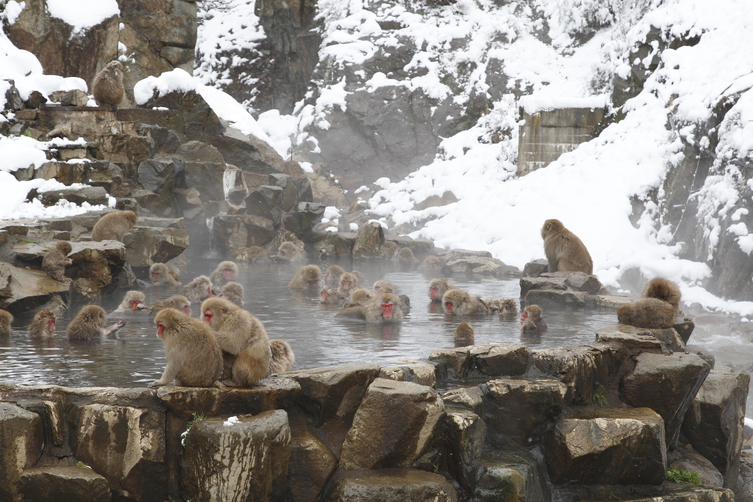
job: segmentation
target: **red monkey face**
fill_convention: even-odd
[[[51,330],[55,331],[56,320],[51,318],[47,320],[47,324]]]
[[[189,316],[191,315],[190,306],[187,305],[183,307],[185,314]]]
[[[326,291],[322,291],[320,295],[320,302],[326,302],[327,299],[329,295],[328,294]]]
[[[225,269],[224,271],[224,275],[226,280],[230,280],[232,279],[233,273],[231,269]]]
[[[392,319],[393,313],[393,309],[394,305],[390,302],[391,303],[382,303],[381,305],[383,318],[386,319]]]
[[[351,285],[351,281],[345,280],[343,282],[342,280],[342,285],[343,289],[347,290],[350,289]]]
[[[204,312],[204,319],[207,324],[211,324],[211,320],[214,315],[212,311],[210,310],[208,310]]]
[[[528,318],[529,314],[528,310],[524,310],[520,317],[520,321],[523,322]]]
[[[445,311],[448,313],[452,313],[453,305],[453,303],[451,302],[446,302],[445,307]]]
[[[157,333],[156,333],[159,338],[162,338],[164,333],[165,327],[163,323],[162,322],[158,322],[157,325]]]
[[[431,287],[429,297],[430,295],[430,299],[434,300],[435,299],[438,292],[438,288],[436,287]]]
[[[161,274],[157,272],[153,272],[151,275],[151,279],[153,283],[157,282],[159,279],[160,275]]]
[[[139,308],[140,302],[137,300],[130,300],[129,303],[129,308],[135,310]]]
[[[317,284],[318,281],[314,280],[310,280],[309,283],[309,287],[312,288],[316,288]]]
[[[212,293],[211,287],[207,287],[207,292],[208,296],[213,296],[213,291]]]

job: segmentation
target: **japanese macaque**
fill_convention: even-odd
[[[218,296],[226,299],[239,306],[242,306],[244,299],[244,289],[242,285],[236,282],[227,282],[222,288]]]
[[[29,334],[32,338],[49,338],[53,337],[56,324],[56,315],[51,311],[47,309],[42,309],[36,313],[28,328]]]
[[[332,265],[328,267],[328,268],[323,280],[326,287],[334,288],[335,289],[339,288],[340,283],[340,279],[345,270],[341,267],[337,265]]]
[[[67,330],[67,334],[70,339],[83,340],[89,340],[103,336],[107,336],[116,332],[126,325],[126,321],[121,319],[116,323],[110,326],[106,326],[107,321],[106,317],[106,313],[102,307],[95,305],[87,305],[81,309],[77,315],[68,326]]]
[[[232,357],[231,378],[223,382],[228,386],[237,387],[248,387],[255,384],[267,375],[271,356],[269,339],[263,325],[259,319],[249,312],[222,298],[210,298],[202,303],[202,313],[205,321],[212,328],[222,350]]]
[[[431,302],[438,303],[442,304],[442,299],[444,295],[447,291],[452,289],[456,289],[453,285],[446,280],[442,279],[433,279],[429,285],[429,297]]]
[[[386,241],[382,246],[382,251],[384,258],[389,259],[394,259],[397,255],[399,247],[395,242],[391,241]]]
[[[289,283],[289,289],[296,291],[314,291],[319,289],[322,276],[320,268],[316,265],[306,265],[297,272]]]
[[[443,295],[442,300],[443,310],[446,314],[457,315],[489,314],[490,310],[483,300],[478,296],[472,296],[468,293],[459,289],[450,289]]]
[[[171,272],[166,264],[162,263],[155,263],[151,265],[149,272],[150,274],[150,282],[154,285],[164,285],[164,284],[176,286],[181,284]]]
[[[286,241],[281,244],[279,248],[278,260],[279,258],[285,261],[296,262],[300,262],[308,260],[305,252],[301,251],[293,242]]]
[[[667,302],[656,298],[640,298],[640,299],[623,305],[618,308],[617,313],[619,323],[633,326],[641,328],[655,329],[670,328],[675,324],[678,311],[674,306]]]
[[[325,304],[341,304],[344,302],[337,293],[337,290],[331,287],[325,287],[320,293],[320,303]]]
[[[346,272],[341,275],[340,283],[338,289],[338,294],[341,298],[345,299],[349,297],[352,290],[360,287],[353,273]]]
[[[10,312],[0,309],[0,336],[6,336],[10,334],[11,328],[11,324],[13,320],[13,316]]]
[[[474,345],[475,332],[471,325],[466,322],[461,322],[456,328],[454,332],[454,337],[455,347],[461,347],[470,345]]]
[[[72,260],[66,257],[72,250],[72,245],[67,241],[59,240],[53,248],[47,250],[44,254],[42,262],[42,268],[47,274],[51,278],[57,281],[64,281],[65,277],[64,274],[66,266],[71,264]]]
[[[149,308],[146,304],[146,298],[143,292],[132,290],[127,292],[124,298],[116,310],[111,313],[134,312],[145,311]]]
[[[375,282],[372,287],[373,291],[377,294],[386,293],[395,293],[395,289],[396,289],[391,281],[384,279],[380,279]]]
[[[174,380],[176,386],[202,387],[222,386],[219,382],[222,370],[223,361],[220,346],[211,328],[200,320],[191,318],[178,310],[171,308],[165,308],[156,315],[155,320],[157,336],[163,340],[167,365],[160,379],[148,384],[151,388],[167,385]]]
[[[400,248],[397,254],[397,261],[400,268],[404,270],[407,269],[412,269],[413,266],[416,260],[414,255],[411,249],[406,247],[402,247],[404,248]]]
[[[433,255],[427,255],[418,268],[419,271],[427,271],[438,272],[442,270],[446,261],[446,258]]]
[[[91,237],[93,241],[112,240],[117,240],[122,242],[124,235],[135,225],[137,218],[136,214],[132,211],[116,211],[104,214],[93,227]]]
[[[295,356],[289,344],[283,340],[279,339],[273,339],[269,341],[271,354],[269,364],[268,375],[285,372],[290,370],[295,362]]]
[[[232,281],[236,281],[238,273],[237,265],[231,261],[222,261],[211,274],[209,278],[213,286],[221,287]]]
[[[521,325],[521,330],[526,333],[542,333],[547,331],[548,327],[544,320],[541,318],[542,310],[538,305],[531,305],[526,307],[520,317]]]
[[[182,292],[185,297],[189,299],[189,301],[199,302],[203,301],[213,295],[212,288],[212,284],[208,276],[202,275],[195,278],[183,288]]]
[[[400,301],[398,297],[391,293],[384,293],[375,296],[372,300],[363,307],[365,320],[368,323],[394,323],[401,322],[404,316],[403,312],[400,308]]]
[[[500,317],[515,317],[518,313],[518,305],[514,299],[503,299],[499,301],[499,309],[498,313]]]
[[[263,248],[259,246],[251,246],[249,247],[244,247],[234,248],[230,251],[237,261],[251,262],[252,263],[262,261],[269,261],[269,253]]]
[[[150,314],[155,314],[166,308],[172,308],[183,312],[189,316],[191,315],[190,302],[185,296],[176,295],[167,299],[158,301],[154,304],[150,310]]]
[[[99,106],[105,105],[116,106],[121,103],[125,94],[123,79],[123,65],[118,61],[110,61],[95,77],[92,84],[92,92],[95,100]]]
[[[357,288],[352,290],[345,307],[362,306],[369,302],[374,296],[374,293],[364,288]]]
[[[579,271],[589,274],[593,274],[593,264],[592,259],[585,245],[577,236],[565,228],[563,224],[557,219],[550,219],[545,221],[541,231],[541,235],[544,241],[544,249],[548,264],[548,272],[572,272]]]
[[[674,283],[664,278],[653,278],[646,286],[642,294],[642,298],[654,298],[665,301],[674,307],[679,314],[679,309],[681,297],[681,293],[678,286]]]

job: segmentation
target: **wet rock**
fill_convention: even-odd
[[[48,302],[56,295],[64,295],[67,299],[70,289],[70,281],[61,282],[51,279],[42,271],[16,267],[7,263],[0,262],[0,308],[7,310],[14,314],[21,313]]]
[[[410,466],[420,455],[431,437],[439,421],[444,415],[444,405],[434,390],[428,387],[407,382],[399,382],[383,379],[376,379],[369,387],[354,417],[352,426],[348,432],[344,442],[339,464],[341,469],[378,469]],[[394,420],[398,415],[401,420]]]
[[[181,479],[183,495],[187,499],[219,502],[233,500],[284,500],[287,489],[287,475],[291,446],[291,435],[286,411],[274,410],[255,415],[241,415],[232,420],[213,418],[197,421],[190,429],[186,438],[183,456],[186,466],[182,471]]]
[[[710,371],[710,367],[700,357],[690,354],[679,354],[665,355],[649,353],[642,353],[636,357],[635,367],[631,373],[624,377],[620,385],[619,395],[623,402],[634,407],[648,407],[660,414],[664,420],[665,426],[667,447],[673,448],[677,441],[685,414]]]
[[[21,493],[25,500],[39,501],[52,500],[63,502],[110,502],[112,494],[106,478],[98,474],[88,467],[58,466],[60,467],[42,467],[25,470],[21,478]]]
[[[445,420],[448,436],[448,470],[464,489],[471,491],[475,488],[478,477],[486,436],[486,424],[478,415],[469,411],[448,411]]]
[[[146,227],[140,222],[124,235],[123,242],[127,250],[127,261],[133,267],[148,267],[157,262],[164,263],[180,255],[189,246],[189,237],[187,232],[181,228],[163,227]]]
[[[549,289],[534,289],[529,291],[523,299],[526,304],[536,304],[545,308],[550,307],[583,308],[587,305],[589,300],[587,294],[583,292],[568,290],[564,291]]]
[[[515,277],[520,275],[520,270],[515,267],[508,266],[501,261],[492,257],[490,252],[481,252],[455,249],[449,255],[445,264],[445,268],[451,271],[451,273],[465,274],[492,275],[496,277]]]
[[[379,378],[384,378],[397,381],[406,381],[428,386],[433,388],[436,384],[436,378],[434,366],[429,364],[423,363],[416,361],[398,361],[396,366],[385,366],[380,369]]]
[[[547,464],[552,480],[555,484],[571,483],[604,485],[621,484],[640,485],[653,484],[657,485],[664,481],[667,465],[664,424],[660,415],[648,408],[602,408],[578,411],[572,418],[558,419],[547,449]]]
[[[548,261],[545,259],[539,259],[527,263],[524,267],[523,274],[524,277],[531,277],[535,278],[548,271]]]
[[[522,345],[512,344],[495,344],[470,346],[471,366],[476,369],[482,374],[490,376],[517,376],[523,374],[527,368],[528,360],[528,351],[526,347]]]
[[[687,344],[690,337],[695,327],[695,324],[691,318],[684,318],[683,322],[675,324],[673,327],[678,333],[684,344]]]
[[[311,229],[317,225],[322,218],[326,208],[323,204],[307,202],[299,202],[295,210],[287,214],[282,222],[285,229],[293,233],[300,238],[308,240],[311,234]]]
[[[551,499],[542,468],[532,454],[522,449],[510,449],[505,451],[487,452],[483,459],[474,500],[481,502],[490,502],[500,500],[515,502],[546,502]]]
[[[669,353],[664,344],[652,335],[649,330],[623,325],[608,326],[596,332],[596,341],[605,343],[616,342],[626,347],[631,352],[653,351]]]
[[[269,243],[276,236],[276,229],[273,221],[265,217],[253,215],[222,215],[214,218],[211,227],[212,239],[218,253],[222,255],[229,255],[232,249],[256,246],[262,247]]]
[[[715,467],[711,461],[699,453],[690,445],[686,445],[679,443],[675,449],[668,452],[668,467],[673,467],[681,471],[698,473],[702,485],[712,487],[719,488],[723,487],[724,479],[720,471]]]
[[[335,250],[336,256],[339,258],[349,258],[353,256],[353,252],[355,245],[357,234],[349,232],[339,232],[341,233],[334,234],[331,240]]]
[[[479,386],[465,387],[455,388],[444,393],[441,396],[447,408],[453,410],[461,408],[479,415],[483,413],[483,406],[484,402],[483,398],[484,394]]]
[[[328,490],[321,501],[326,502],[365,501],[404,501],[413,500],[417,501],[450,502],[457,502],[457,495],[452,485],[444,476],[420,470],[408,469],[381,469],[377,470],[342,470],[337,472],[330,483]]]
[[[292,431],[290,463],[288,479],[290,496],[297,502],[316,502],[323,491],[326,483],[335,471],[337,467],[337,459],[330,449],[309,430]]]
[[[646,336],[650,336],[661,342],[664,351],[685,351],[685,346],[676,330],[672,328],[662,329],[655,329],[641,328],[628,325],[621,325],[605,327],[596,334],[598,338],[600,334],[610,332],[615,333],[624,333],[632,336],[636,339]]]
[[[92,241],[71,242],[73,251],[68,256],[73,260],[73,264],[66,268],[66,277],[73,277],[74,287],[79,294],[89,297],[96,297],[102,294],[103,290],[115,288],[115,280],[126,265],[126,248],[124,244],[117,241],[109,240],[100,242]]]
[[[64,199],[72,203],[80,205],[85,202],[91,205],[103,205],[107,206],[109,203],[109,196],[104,188],[100,187],[82,187],[84,188],[64,189],[42,192],[38,195],[41,201],[45,206],[55,205],[59,201]]]
[[[740,453],[743,442],[743,420],[745,416],[747,396],[751,377],[746,373],[730,373],[710,372],[694,399],[685,416],[682,426],[683,433],[698,452],[709,460],[717,467],[724,477],[724,487],[735,489],[738,480]]]
[[[381,249],[385,241],[383,227],[377,222],[373,222],[362,225],[358,230],[352,250],[352,257],[355,259],[365,259],[382,258],[382,253]]]
[[[40,416],[10,403],[0,402],[0,500],[18,500],[19,485],[23,469],[31,468],[37,462],[41,454],[44,438],[43,425]]]
[[[454,378],[461,378],[467,375],[471,369],[470,347],[460,347],[452,349],[443,349],[432,352],[428,359],[437,365],[437,373],[440,377],[448,376]]]

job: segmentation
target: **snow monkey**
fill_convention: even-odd
[[[222,288],[218,296],[226,299],[239,306],[242,306],[244,299],[244,289],[242,285],[236,282],[227,282]]]
[[[231,261],[222,261],[210,275],[209,279],[213,286],[223,287],[226,283],[237,280],[238,270],[237,265]]]
[[[380,279],[375,282],[372,287],[374,292],[377,294],[384,293],[395,293],[395,288],[391,281],[384,279]]]
[[[336,289],[339,288],[340,279],[345,270],[341,267],[337,265],[332,265],[328,267],[328,268],[323,280],[325,285],[325,286]]]
[[[92,86],[92,91],[95,100],[99,106],[106,105],[117,106],[122,100],[125,93],[123,79],[123,67],[121,63],[117,61],[111,61],[95,76]]]
[[[282,259],[286,261],[295,262],[301,262],[306,260],[307,257],[293,242],[287,241],[281,244],[279,248],[279,253],[278,258]]]
[[[442,269],[446,261],[446,258],[433,255],[427,255],[417,269],[420,271],[438,271]]]
[[[474,345],[475,331],[468,322],[461,322],[456,328],[454,332],[454,337],[455,347],[461,347],[470,345]]]
[[[156,302],[150,310],[150,314],[155,314],[166,308],[172,308],[183,312],[189,316],[191,315],[190,304],[189,300],[184,296],[176,295],[167,299]]]
[[[538,305],[531,305],[526,307],[520,317],[521,325],[521,330],[526,333],[542,333],[547,331],[549,328],[541,316],[543,311]]]
[[[544,222],[541,232],[544,243],[544,249],[548,264],[548,273],[560,271],[567,272],[579,271],[589,274],[593,274],[593,264],[592,259],[585,245],[577,236],[565,228],[563,224],[557,219],[549,219]]]
[[[518,309],[517,302],[513,299],[502,299],[498,301],[499,305],[498,313],[500,317],[515,317],[518,313]]]
[[[151,265],[149,272],[150,274],[150,282],[154,285],[162,285],[166,284],[176,286],[181,284],[172,274],[169,270],[168,266],[164,263],[155,263]]]
[[[429,297],[432,303],[442,303],[442,299],[444,295],[448,290],[452,289],[456,289],[453,285],[446,280],[442,279],[433,279],[429,285]]]
[[[117,240],[122,242],[124,235],[135,225],[137,218],[136,214],[132,211],[116,211],[105,214],[99,220],[93,227],[91,237],[93,241],[112,240]]]
[[[4,310],[0,310],[0,336],[6,336],[10,334],[11,328],[11,324],[13,317],[11,313]]]
[[[319,288],[320,281],[322,276],[321,271],[317,265],[306,265],[297,272],[289,283],[289,289],[294,290],[307,291],[320,289]]]
[[[114,333],[126,325],[126,321],[121,319],[116,323],[106,328],[106,313],[102,307],[95,305],[87,305],[81,309],[77,315],[68,326],[67,330],[67,334],[70,339],[85,340],[89,340]]]
[[[623,305],[618,308],[617,313],[619,323],[642,328],[654,329],[669,328],[675,324],[678,311],[674,306],[667,302],[656,298],[641,298],[632,302]]]
[[[481,300],[479,296],[472,296],[463,290],[457,289],[450,289],[443,295],[442,300],[443,310],[446,314],[457,315],[489,314],[490,310],[486,304]]]
[[[143,292],[131,290],[126,293],[124,298],[118,307],[113,313],[131,312],[146,311],[148,308],[146,304],[146,298]]]
[[[414,254],[410,248],[404,247],[400,248],[397,254],[397,260],[398,264],[403,270],[407,268],[412,268],[416,260]]]
[[[36,313],[28,328],[29,334],[32,338],[49,338],[53,337],[56,324],[56,315],[51,311],[47,309],[42,309]]]
[[[325,287],[320,293],[320,303],[325,304],[342,304],[343,300],[339,297],[336,289],[329,287]]]
[[[57,281],[64,281],[65,277],[64,274],[66,266],[72,264],[72,260],[66,257],[72,251],[72,247],[69,241],[60,240],[56,242],[55,246],[44,253],[42,264],[42,268],[47,274],[51,278]]]
[[[231,379],[224,381],[226,385],[234,387],[250,387],[266,376],[269,368],[271,355],[269,338],[260,320],[252,314],[223,298],[210,298],[203,302],[201,309],[204,320],[212,328],[221,348],[228,356],[225,360],[226,365],[233,361],[230,369]]]
[[[270,344],[271,356],[268,371],[268,375],[272,374],[285,372],[290,370],[295,362],[295,356],[289,344],[283,340],[279,339],[273,339],[268,343]]]
[[[400,308],[400,301],[396,294],[388,293],[384,293],[375,296],[372,300],[363,307],[364,316],[367,323],[397,323],[402,321],[404,316],[403,312]]]
[[[341,277],[339,286],[337,291],[339,296],[343,299],[347,299],[353,289],[360,287],[353,273],[344,272]]]
[[[219,380],[222,370],[222,353],[219,344],[210,327],[198,319],[191,318],[178,310],[171,308],[165,308],[155,316],[156,335],[163,340],[167,365],[160,379],[151,383],[148,387],[156,387],[167,385],[174,379],[177,386],[201,387],[220,386]]]
[[[398,253],[399,247],[394,241],[385,241],[381,248],[384,258],[388,259],[392,259],[396,257]]]
[[[674,283],[664,278],[653,278],[646,286],[642,294],[642,298],[654,298],[665,301],[675,308],[679,315],[679,308],[681,297],[681,293],[678,286]]]
[[[212,290],[212,285],[210,280],[206,275],[202,275],[195,278],[183,288],[182,292],[185,297],[192,301],[200,302],[213,295]]]

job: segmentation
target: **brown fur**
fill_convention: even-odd
[[[190,301],[184,296],[176,295],[167,299],[156,302],[150,310],[150,314],[155,314],[166,308],[172,308],[183,312],[190,317]]]
[[[642,328],[654,329],[669,328],[673,326],[676,322],[677,310],[674,306],[662,300],[655,298],[642,298],[633,302],[625,304],[619,307],[617,313],[619,323]]]
[[[217,384],[222,370],[222,353],[219,344],[210,327],[198,319],[194,319],[175,309],[167,308],[157,314],[155,321],[157,328],[157,336],[163,340],[167,365],[160,379],[151,383],[148,387],[156,387],[167,385],[174,379],[177,386],[201,387],[209,387]]]
[[[182,294],[191,301],[200,302],[212,296],[211,288],[212,286],[210,279],[206,275],[202,275],[195,278],[182,289]]]
[[[236,282],[228,282],[223,286],[219,296],[226,299],[239,306],[242,306],[244,299],[244,289],[242,285]]]
[[[47,250],[44,254],[42,262],[42,270],[46,272],[49,277],[57,281],[64,281],[65,277],[64,275],[66,266],[72,263],[72,260],[66,257],[72,250],[71,244],[67,241],[62,240],[57,242],[53,248]]]
[[[339,296],[336,289],[329,287],[325,287],[320,293],[320,303],[325,304],[342,304],[343,300]]]
[[[399,266],[404,269],[406,268],[411,269],[416,260],[414,254],[410,248],[404,247],[398,250],[397,257],[397,261]]]
[[[162,263],[153,263],[149,269],[151,283],[155,285],[170,285],[177,286],[181,284],[172,274],[166,264]]]
[[[455,347],[461,347],[475,344],[474,343],[475,335],[475,330],[466,322],[461,322],[456,328],[454,335]]]
[[[364,318],[367,323],[397,323],[402,321],[404,316],[403,312],[400,308],[400,301],[398,297],[391,293],[383,293],[376,296],[363,307],[364,311]]]
[[[36,313],[28,328],[29,334],[32,338],[49,338],[53,337],[56,324],[56,315],[51,311],[47,309],[43,309]]]
[[[665,301],[674,307],[679,313],[679,308],[681,297],[681,293],[679,287],[674,283],[664,278],[653,278],[646,286],[642,294],[642,298],[654,298]]]
[[[580,271],[589,274],[593,274],[593,264],[592,259],[585,245],[577,236],[565,228],[563,224],[557,219],[550,219],[545,221],[541,233],[544,243],[545,254],[548,261],[548,272],[555,272],[559,271],[568,272]]]
[[[498,312],[500,316],[506,317],[510,317],[514,316],[518,314],[518,305],[514,299],[503,299],[499,301],[500,308]]]
[[[293,242],[286,241],[281,244],[279,248],[279,253],[278,258],[286,261],[295,262],[300,262],[308,260],[305,252],[301,251]]]
[[[95,100],[99,106],[106,105],[116,106],[121,103],[125,94],[123,79],[123,67],[121,63],[117,61],[111,61],[95,76],[92,86],[92,92]]]
[[[269,260],[269,253],[264,248],[257,246],[251,246],[249,247],[245,247],[235,248],[231,251],[236,260],[240,261],[255,262]]]
[[[0,310],[0,336],[6,336],[10,334],[13,317],[11,313],[4,310]]]
[[[418,268],[419,271],[438,271],[442,269],[446,261],[446,258],[433,255],[427,255]]]
[[[486,304],[481,300],[479,296],[472,296],[463,290],[457,289],[450,289],[442,297],[443,310],[446,314],[457,315],[490,314],[490,310]]]
[[[116,324],[106,327],[107,320],[106,313],[102,307],[95,305],[87,305],[81,309],[77,315],[68,326],[67,330],[67,334],[70,339],[85,340],[89,340],[114,333],[126,325],[126,321],[121,319]]]
[[[396,257],[399,250],[399,246],[395,242],[391,241],[385,241],[381,248],[384,258],[388,259],[392,259]]]
[[[137,220],[136,214],[132,211],[113,211],[102,216],[93,228],[91,236],[92,240],[96,241],[109,240],[113,240],[122,241],[124,236],[135,224]]]
[[[271,355],[268,336],[261,321],[252,314],[223,298],[211,298],[202,303],[202,314],[214,332],[222,350],[235,358],[231,368],[232,380],[223,382],[230,386],[239,386],[248,387],[255,384],[267,375]]]
[[[526,307],[520,319],[522,324],[521,326],[521,330],[526,333],[542,333],[548,331],[548,326],[541,316],[543,311],[538,305],[531,305]]]
[[[209,279],[213,286],[221,287],[232,281],[236,281],[238,273],[237,265],[231,261],[222,261],[210,275]]]
[[[380,279],[375,282],[373,286],[373,290],[376,294],[387,293],[395,293],[395,288],[391,281],[384,279]]]
[[[146,298],[143,292],[132,290],[127,292],[124,298],[118,307],[114,312],[120,312],[129,311],[133,312],[140,311],[144,311],[149,308],[146,304]],[[130,302],[136,302],[132,305]]]
[[[431,302],[438,303],[442,303],[442,299],[444,295],[447,291],[452,289],[456,289],[453,285],[446,280],[442,279],[434,279],[430,282],[429,289],[429,297]]]
[[[321,271],[317,265],[305,265],[293,277],[289,284],[289,290],[296,290],[307,291],[318,290],[320,287],[320,283],[322,276]]]
[[[345,270],[341,267],[337,265],[332,265],[328,267],[328,268],[323,280],[326,286],[335,289],[339,288],[340,280],[341,276],[345,273]]]
[[[364,288],[357,288],[352,290],[348,300],[350,304],[360,305],[364,305],[370,301],[374,297],[374,293]],[[384,292],[389,292],[388,290]]]
[[[295,356],[289,344],[283,340],[279,339],[274,339],[269,341],[270,345],[271,356],[267,375],[272,374],[286,372],[290,370],[295,362]]]
[[[351,291],[355,289],[360,287],[353,273],[346,272],[341,275],[340,283],[338,289],[338,295],[342,298],[348,298]]]

